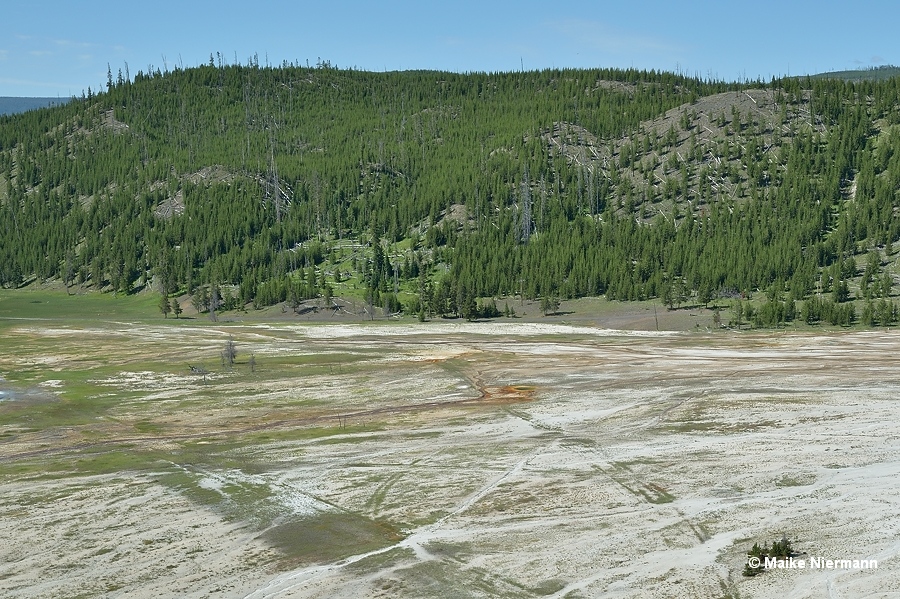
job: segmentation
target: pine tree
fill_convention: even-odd
[[[170,303],[167,295],[161,293],[160,300],[158,306],[160,310],[163,314],[165,319],[167,316],[172,310],[172,307]]]
[[[559,298],[554,295],[544,295],[541,300],[541,311],[544,316],[551,314],[554,314],[558,311],[560,304]]]
[[[744,308],[742,300],[735,300],[732,306],[732,310],[734,318],[734,323],[736,327],[740,328],[742,323],[744,315]]]

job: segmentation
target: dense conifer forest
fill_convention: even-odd
[[[337,284],[352,280],[370,305],[428,315],[478,316],[497,312],[492,298],[521,294],[532,299],[604,295],[613,300],[661,299],[670,306],[764,297],[765,303],[736,309],[736,320],[768,325],[799,318],[809,322],[890,324],[896,321],[892,268],[900,224],[900,79],[793,78],[737,83],[698,80],[670,73],[627,70],[551,70],[513,73],[371,72],[339,69],[324,61],[316,66],[231,64],[211,55],[208,66],[170,71],[110,72],[105,91],[88,91],[63,106],[0,117],[0,284],[9,289],[49,280],[118,294],[151,288],[161,293],[164,313],[172,295],[191,294],[199,311],[329,298]]]

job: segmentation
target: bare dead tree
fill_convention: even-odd
[[[237,354],[236,347],[232,337],[229,337],[222,351],[222,362],[223,366],[227,366],[229,369],[233,367]]]
[[[191,373],[194,374],[203,376],[203,381],[206,382],[206,376],[210,373],[205,367],[199,366],[188,365]]]
[[[220,306],[221,303],[220,298],[219,288],[217,284],[214,284],[211,289],[209,301],[209,316],[212,321],[217,321],[216,311]]]
[[[531,227],[532,223],[532,201],[529,177],[527,165],[523,175],[521,195],[523,205],[522,212],[522,240],[524,244],[529,240],[532,231]]]
[[[265,182],[265,198],[271,200],[275,211],[276,221],[281,222],[286,205],[290,202],[289,190],[282,183],[279,178],[275,156],[275,130],[277,125],[273,118],[270,128],[269,143],[269,164],[267,176]]]

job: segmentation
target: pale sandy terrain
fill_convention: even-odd
[[[900,334],[894,333],[628,333],[584,326],[536,324],[316,325],[242,325],[200,328],[124,325],[76,329],[25,323],[11,333],[19,350],[0,357],[0,377],[27,370],[29,387],[0,384],[0,512],[0,595],[16,597],[528,597],[900,597]],[[752,579],[741,576],[749,547],[785,535],[805,559],[876,559],[877,569],[768,571]],[[217,355],[229,334],[241,352],[235,370],[222,369]],[[210,371],[206,378],[188,372],[186,363],[199,363]],[[246,361],[252,352],[258,367],[252,374]]]

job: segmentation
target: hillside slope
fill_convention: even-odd
[[[0,118],[0,284],[14,287],[47,278],[121,293],[154,285],[165,295],[200,292],[198,308],[304,300],[354,288],[371,304],[398,310],[398,290],[407,310],[471,316],[479,309],[473,298],[522,293],[528,297],[606,295],[613,300],[661,297],[670,305],[766,291],[780,319],[800,310],[796,302],[830,293],[809,320],[831,316],[848,299],[874,300],[891,297],[893,246],[900,234],[897,210],[900,185],[900,89],[897,79],[851,83],[826,79],[790,79],[747,85],[706,82],[657,72],[576,70],[463,75],[437,72],[373,73],[290,66],[263,68],[250,64],[136,74],[135,80],[110,81],[109,89],[57,108]]]

